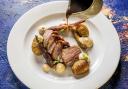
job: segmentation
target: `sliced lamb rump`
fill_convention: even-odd
[[[51,36],[48,41],[47,48],[47,50],[49,50],[51,46],[52,46],[55,41],[55,39],[51,34]]]
[[[64,39],[61,35],[53,34],[52,33],[53,38],[54,36],[56,40],[64,40]]]
[[[69,47],[67,48],[62,50],[62,58],[64,63],[68,65],[72,65],[76,60],[78,60],[79,55],[81,52],[80,48],[77,46],[71,46],[73,47]]]
[[[52,30],[45,30],[44,34],[43,35],[44,40],[43,44],[44,42],[44,47],[46,47],[48,43],[48,41],[53,32]]]
[[[63,48],[70,47],[70,46],[69,42],[62,40],[57,41],[60,42],[63,46]]]
[[[61,59],[61,56],[63,45],[59,42],[58,41],[53,51],[52,55],[53,59],[56,59],[54,60],[58,59],[59,56]]]
[[[49,48],[48,50],[47,48],[48,52],[48,53],[52,54],[53,51],[56,46],[56,42],[54,42]]]

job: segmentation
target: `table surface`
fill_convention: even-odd
[[[0,0],[0,89],[28,89],[25,85],[20,82],[14,74],[11,69],[8,62],[7,54],[7,50],[6,45],[7,47],[7,42],[8,36],[12,27],[14,24],[19,18],[22,15],[27,11],[35,6],[47,2],[52,1],[54,0]],[[104,3],[102,11],[107,17],[107,18],[111,20],[117,31],[120,38],[121,46],[121,54],[120,61],[118,67],[116,71],[110,80],[104,85],[99,89],[128,89],[128,0],[104,0]]]

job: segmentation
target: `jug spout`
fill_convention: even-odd
[[[69,17],[71,15],[76,15],[81,17],[85,19],[89,18],[99,13],[102,7],[103,3],[103,1],[101,0],[69,0],[69,3],[68,8],[66,13],[66,17]]]

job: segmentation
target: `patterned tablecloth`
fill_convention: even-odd
[[[6,45],[7,47],[7,42],[8,36],[12,27],[17,20],[22,15],[27,11],[33,7],[38,5],[53,0],[0,0],[0,89],[28,89],[27,87],[18,80],[12,71],[9,65],[7,57],[7,50]],[[128,89],[128,0],[104,0],[104,5],[102,11],[107,17],[107,18],[111,20],[115,27],[117,31],[120,38],[121,46],[121,55],[120,62],[116,71],[110,80],[104,85],[99,89]]]

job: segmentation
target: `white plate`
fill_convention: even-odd
[[[43,26],[47,27],[60,24],[60,23],[64,23],[65,13],[67,8],[68,2],[66,1],[54,1],[37,6],[30,10],[26,13],[16,22],[11,31],[8,40],[7,49],[8,59],[12,69],[18,78],[26,85],[30,88],[35,89],[93,89],[97,88],[101,86],[106,82],[107,82],[114,72],[117,67],[119,61],[120,53],[120,44],[118,36],[116,31],[111,22],[101,13],[87,21],[86,24],[89,29],[90,33],[90,37],[92,38],[94,42],[94,46],[90,52],[89,50],[89,56],[90,54],[91,60],[90,73],[86,76],[80,79],[76,79],[72,76],[68,75],[62,76],[64,77],[59,77],[55,75],[51,74],[47,74],[42,71],[40,65],[36,60],[36,58],[32,52],[31,49],[31,43],[34,36],[38,31],[39,30],[37,30],[40,25],[45,25]],[[71,22],[74,21],[78,20],[80,18],[74,17],[73,16],[70,20]],[[71,38],[67,40],[71,41]]]

